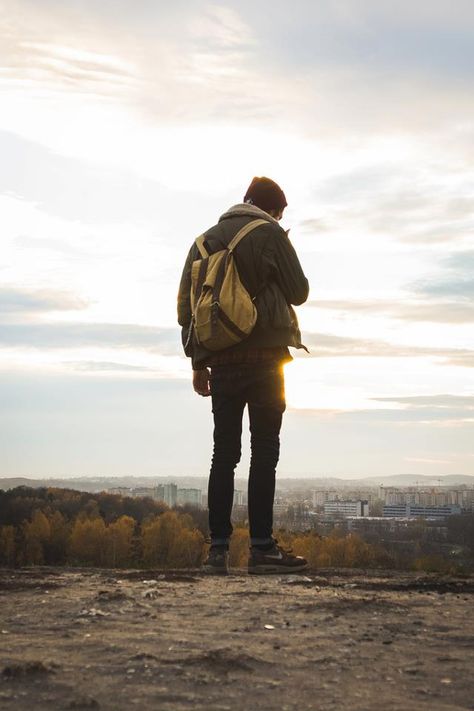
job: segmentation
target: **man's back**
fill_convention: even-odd
[[[266,178],[254,178],[244,198],[244,203],[236,205],[223,214],[217,224],[205,232],[203,246],[209,255],[227,247],[242,227],[259,218],[265,220],[237,244],[233,253],[240,280],[256,304],[257,320],[250,334],[241,342],[217,352],[211,352],[200,344],[194,332],[191,305],[191,275],[193,262],[203,258],[195,243],[190,249],[182,275],[178,298],[178,320],[182,328],[182,338],[186,353],[192,360],[194,389],[199,395],[211,395],[214,421],[214,445],[208,492],[209,520],[211,547],[205,568],[208,572],[225,574],[228,570],[228,549],[232,529],[231,516],[233,501],[234,472],[241,455],[242,420],[244,409],[248,408],[251,437],[251,459],[249,475],[248,506],[251,550],[249,561],[249,573],[287,572],[304,569],[307,564],[304,559],[282,550],[272,536],[273,508],[276,466],[279,456],[279,435],[285,404],[283,363],[291,359],[287,346],[303,348],[296,315],[292,307],[304,302],[308,295],[308,282],[287,234],[278,224],[287,203],[284,193],[277,184]],[[198,291],[203,282],[198,280]]]
[[[242,283],[254,300],[257,308],[257,322],[249,338],[227,350],[238,353],[257,348],[270,348],[291,346],[302,348],[301,338],[292,305],[303,303],[308,295],[308,283],[295,252],[286,233],[269,214],[252,205],[241,204],[235,206],[222,215],[218,223],[204,233],[204,246],[210,254],[227,246],[243,226],[257,218],[266,218],[266,224],[258,227],[239,243],[233,255]],[[201,257],[194,243],[188,254],[180,285],[178,299],[178,320],[183,330],[183,344],[188,341],[192,318],[190,298],[192,262]],[[192,357],[194,369],[210,364],[212,354],[195,342],[187,354]]]

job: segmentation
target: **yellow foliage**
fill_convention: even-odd
[[[191,527],[192,520],[190,516],[179,514],[173,511],[168,511],[143,525],[142,532],[143,558],[146,565],[161,567],[194,567],[199,565],[202,561],[204,549],[204,538],[198,530]]]
[[[24,558],[25,565],[41,565],[44,561],[44,544],[48,542],[50,535],[50,526],[48,518],[40,510],[36,510],[32,516],[32,520],[24,523],[23,528],[25,541]]]
[[[104,565],[107,541],[106,540],[106,527],[102,518],[86,519],[81,519],[78,517],[75,522],[71,534],[69,549],[70,554],[80,563],[95,565]]]
[[[294,538],[293,547],[296,553],[305,557],[308,561],[311,567],[317,568],[332,567],[367,567],[377,559],[378,550],[373,546],[365,542],[357,534],[349,534],[342,537],[339,531],[325,538],[320,538],[314,534],[302,534]]]
[[[415,559],[414,564],[414,569],[420,571],[433,572],[447,574],[453,574],[456,570],[456,566],[446,560],[441,555],[431,554],[433,555],[428,555]]]
[[[68,544],[71,526],[67,522],[64,517],[58,510],[48,516],[50,527],[49,545],[54,562],[56,562],[64,557]]]
[[[118,520],[108,526],[106,538],[106,564],[115,567],[125,567],[130,564],[131,560],[133,538],[135,526],[135,520],[128,516],[121,516]]]

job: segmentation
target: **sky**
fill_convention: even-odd
[[[206,475],[213,446],[210,401],[193,394],[190,363],[182,354],[176,318],[176,294],[183,264],[191,242],[242,197],[254,175],[267,175],[281,184],[289,203],[282,221],[298,253],[311,287],[308,302],[296,310],[309,354],[298,352],[286,369],[286,408],[279,475],[353,478],[391,474],[474,474],[474,249],[474,6],[470,0],[384,3],[377,0],[271,0],[228,2],[137,0],[0,0],[0,476]],[[245,475],[249,457],[247,443],[237,474]]]

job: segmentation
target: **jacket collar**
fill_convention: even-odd
[[[234,205],[230,208],[219,218],[219,222],[224,219],[239,216],[246,216],[256,218],[264,219],[279,225],[278,221],[276,220],[268,213],[254,205],[243,203]]]

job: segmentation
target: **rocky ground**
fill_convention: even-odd
[[[184,709],[233,710],[255,707],[264,710],[362,710],[406,711],[474,709],[474,578],[457,578],[393,572],[328,570],[305,576],[250,576],[238,571],[227,578],[209,578],[196,571],[138,571],[34,568],[0,571],[0,709],[36,711],[62,709],[145,710],[172,711]]]

